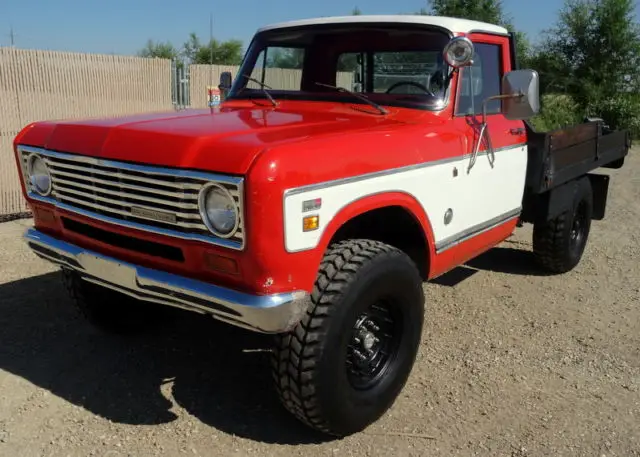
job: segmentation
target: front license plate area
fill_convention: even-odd
[[[109,260],[101,257],[85,253],[78,255],[78,261],[84,268],[85,272],[89,275],[113,284],[130,288],[135,288],[136,278],[136,272],[134,268],[128,265]]]

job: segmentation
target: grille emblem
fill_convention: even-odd
[[[131,215],[143,218],[150,219],[162,222],[175,224],[177,222],[176,215],[171,213],[154,210],[132,206],[131,211]]]

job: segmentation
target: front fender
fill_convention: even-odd
[[[327,248],[333,237],[338,230],[352,219],[363,214],[374,210],[392,206],[398,206],[404,209],[415,218],[422,228],[429,251],[430,256],[435,254],[435,245],[431,225],[427,215],[422,207],[414,196],[405,192],[398,191],[396,192],[388,192],[361,197],[341,209],[331,220],[323,232],[317,247],[324,252]]]
[[[435,254],[433,231],[428,217],[423,208],[414,196],[408,193],[400,191],[391,191],[363,196],[339,207],[332,207],[330,202],[323,196],[322,206],[315,211],[306,213],[302,211],[302,202],[308,200],[309,196],[298,198],[293,201],[285,202],[285,219],[288,225],[285,231],[285,246],[288,253],[304,252],[313,253],[315,263],[319,263],[324,255],[331,241],[338,230],[354,218],[374,210],[394,206],[403,208],[417,221],[422,230],[429,253],[429,258],[433,258]],[[316,213],[320,218],[320,229],[313,232],[302,232],[302,217]],[[291,214],[297,209],[296,214]]]

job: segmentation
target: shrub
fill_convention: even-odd
[[[591,115],[601,117],[612,129],[628,129],[634,138],[640,138],[640,94],[626,93],[620,93],[612,98],[606,98],[590,104],[588,111]]]
[[[583,122],[585,115],[602,118],[607,125],[614,129],[628,129],[634,138],[640,138],[640,94],[620,92],[616,96],[609,98],[594,97],[588,101],[587,107],[583,110],[570,96],[563,94],[546,94],[541,97],[541,112],[530,121],[537,131],[549,131],[568,127]]]
[[[537,131],[549,131],[574,125],[582,121],[582,117],[578,105],[574,102],[570,96],[563,94],[546,94],[541,97],[541,112],[530,121]]]

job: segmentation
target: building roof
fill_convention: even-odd
[[[495,34],[508,34],[508,30],[503,27],[483,22],[463,19],[440,16],[414,15],[353,15],[349,16],[324,17],[291,21],[268,25],[259,29],[258,32],[283,28],[313,25],[330,24],[347,24],[351,23],[355,24],[370,23],[394,23],[417,24],[436,26],[446,29],[453,33],[469,33],[473,31],[478,31],[487,32]]]

